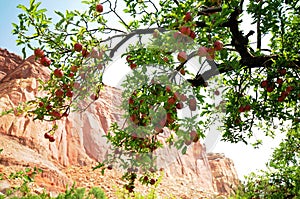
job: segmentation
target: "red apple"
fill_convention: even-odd
[[[209,54],[206,54],[206,58],[209,60],[213,60],[215,57],[215,49],[213,48],[207,48],[207,53]]]
[[[85,59],[86,58],[91,54],[86,50],[88,49],[82,49],[82,55]]]
[[[61,69],[57,68],[58,69],[55,69],[53,73],[55,77],[60,78],[61,78],[63,77],[63,73]]]
[[[47,111],[48,110],[52,109],[52,104],[51,106],[50,104],[46,106]]]
[[[200,47],[198,50],[198,55],[201,57],[206,56],[208,54],[207,49],[206,47]]]
[[[180,100],[181,96],[179,92],[177,91],[175,92],[174,92],[173,96],[174,96],[176,100]]]
[[[286,89],[286,91],[290,92],[291,91],[295,88],[292,86],[288,86]]]
[[[289,95],[290,91],[283,91],[281,94],[281,96],[285,98],[286,97]]]
[[[82,51],[82,44],[78,43],[75,43],[74,46],[74,50],[78,52]]]
[[[78,67],[73,65],[70,67],[70,71],[76,73],[78,71]]]
[[[262,88],[266,88],[268,86],[268,82],[269,81],[265,80],[261,82],[261,86]]]
[[[240,113],[244,112],[245,111],[245,107],[244,106],[240,106],[238,110]]]
[[[284,81],[280,78],[277,78],[277,82],[276,80],[277,84],[281,85],[283,82]]]
[[[69,90],[67,90],[66,95],[68,97],[73,97],[74,94],[73,91]]]
[[[73,77],[76,75],[72,72],[71,72],[67,75],[72,78]]]
[[[49,142],[55,142],[55,138],[52,136],[50,137],[49,138]]]
[[[238,117],[234,122],[237,126],[238,125],[242,122],[241,118]]]
[[[185,75],[185,71],[182,67],[180,70],[180,73],[184,76]]]
[[[271,92],[275,89],[274,88],[273,86],[269,86],[266,88],[267,92]]]
[[[178,102],[176,105],[177,110],[178,109],[182,109],[184,106],[185,105],[181,102]]]
[[[130,97],[128,101],[129,104],[134,104],[134,101],[132,97]]]
[[[182,51],[178,53],[177,58],[181,63],[185,62],[187,60],[187,56],[186,52]]]
[[[168,113],[166,114],[167,118],[168,119],[166,119],[168,124],[171,124],[175,121],[171,113]]]
[[[129,55],[126,57],[126,61],[129,63],[132,63],[134,61],[130,59],[132,58],[131,55]]]
[[[171,92],[172,90],[171,86],[169,85],[167,85],[166,88],[166,92]]]
[[[57,111],[53,110],[55,111],[50,112],[50,115],[56,118],[60,118],[61,116],[61,114]]]
[[[61,89],[59,89],[55,91],[55,95],[58,97],[63,97],[64,93],[65,92]]]
[[[189,36],[191,33],[191,29],[189,27],[183,26],[178,30],[183,34]]]
[[[185,15],[184,20],[185,22],[192,21],[192,17],[191,12],[187,12]]]
[[[191,141],[192,139],[193,142],[197,142],[199,140],[199,136],[197,132],[193,130],[190,132]]]
[[[48,133],[45,133],[44,136],[44,138],[48,139],[52,136]]]
[[[214,93],[216,96],[220,95],[220,91],[219,90],[215,90]]]
[[[100,13],[104,12],[103,11],[103,5],[102,4],[98,4],[97,6],[96,4],[96,11]]]
[[[193,31],[192,30],[189,36],[193,39],[197,38],[196,37],[196,33]]]
[[[100,70],[104,69],[103,68],[103,65],[101,63],[97,65],[97,69]]]
[[[44,57],[44,51],[38,48],[34,50],[34,55],[38,58]]]
[[[181,102],[182,100],[183,102],[187,100],[187,96],[185,94],[181,94],[180,98]]]
[[[151,185],[154,185],[156,181],[155,179],[151,179],[150,182]]]
[[[90,97],[91,99],[95,101],[96,100],[100,97],[99,96],[95,94],[91,94]]]
[[[176,99],[174,97],[170,97],[170,99],[169,97],[167,101],[169,105],[174,105],[176,103]]]
[[[130,121],[131,121],[136,124],[139,122],[136,115],[134,114],[130,116]]]
[[[244,108],[246,112],[247,111],[250,111],[251,107],[248,103]]]
[[[287,75],[286,74],[287,72],[285,68],[283,68],[278,71],[281,76]]]
[[[189,139],[187,140],[184,141],[184,142],[187,146],[191,144],[193,142]]]
[[[283,102],[285,98],[284,96],[280,96],[279,98],[278,96],[278,102]]]
[[[51,60],[47,57],[45,56],[40,59],[40,63],[45,66],[50,66],[51,62]]]
[[[161,127],[157,126],[155,126],[154,130],[158,133],[163,133],[163,129]]]
[[[167,63],[168,61],[169,63],[169,61],[168,57],[164,57],[163,60],[163,61]]]
[[[43,102],[39,102],[39,107],[44,107],[44,103]]]
[[[216,40],[214,43],[214,49],[217,51],[219,51],[223,49],[223,42],[219,40]]]
[[[189,107],[191,111],[195,111],[196,109],[196,99],[195,98],[191,98],[189,101]]]
[[[131,63],[130,66],[130,67],[132,70],[137,68],[137,65],[135,63]]]

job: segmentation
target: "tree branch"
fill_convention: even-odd
[[[131,38],[136,35],[143,34],[152,34],[156,29],[161,32],[163,32],[168,31],[163,28],[150,28],[146,29],[138,29],[132,32],[127,34],[124,39],[121,40],[115,47],[111,49],[109,57],[112,58],[117,50],[127,41]]]

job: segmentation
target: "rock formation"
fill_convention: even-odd
[[[111,123],[122,121],[121,112],[116,108],[121,102],[120,90],[107,86],[103,92],[101,92],[99,99],[89,106],[87,110],[83,112],[72,112],[68,117],[56,122],[58,128],[55,134],[55,142],[51,143],[44,138],[44,133],[51,129],[53,123],[35,120],[23,114],[8,114],[0,117],[0,148],[4,149],[0,156],[0,171],[8,167],[17,166],[41,167],[44,171],[42,178],[44,178],[43,182],[48,181],[52,185],[45,188],[64,187],[72,182],[63,171],[71,166],[82,167],[86,167],[104,159],[109,151],[109,145],[104,137],[108,130]],[[182,155],[174,149],[164,150],[160,152],[160,163],[165,169],[166,176],[164,181],[177,179],[186,180],[203,190],[224,194],[229,194],[238,183],[237,175],[232,161],[225,157],[219,154],[207,154],[203,145],[196,143],[189,147],[186,155]],[[39,84],[38,79],[47,80],[49,77],[49,70],[36,62],[33,56],[23,60],[18,56],[0,48],[0,113],[9,109],[17,107],[19,103],[30,100],[34,100],[36,95],[43,95],[38,89]],[[164,160],[164,157],[170,157],[170,153],[173,159]],[[182,189],[189,189],[181,183]]]

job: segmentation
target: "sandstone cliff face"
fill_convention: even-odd
[[[102,161],[109,152],[109,145],[103,136],[108,132],[109,127],[112,122],[122,122],[121,111],[116,108],[121,102],[121,92],[117,89],[110,87],[106,87],[97,101],[92,104],[85,112],[72,112],[69,117],[56,122],[59,127],[55,134],[56,142],[51,143],[43,137],[44,133],[51,129],[53,123],[48,122],[34,121],[29,116],[11,114],[0,117],[0,148],[5,149],[0,155],[0,165],[10,166],[17,165],[41,166],[45,171],[44,177],[60,188],[71,182],[62,170],[71,166],[84,166],[93,164],[96,161]],[[227,194],[231,192],[238,182],[237,177],[232,161],[218,154],[207,154],[204,146],[199,143],[190,146],[186,155],[182,155],[175,149],[169,149],[158,151],[159,157],[158,165],[165,169],[166,179],[172,180],[176,179],[181,180],[185,180],[206,191]],[[1,49],[0,50],[0,112],[12,108],[16,107],[19,103],[30,100],[34,100],[36,95],[43,95],[38,90],[38,78],[45,80],[49,77],[49,70],[36,62],[33,56],[23,60],[18,56]],[[189,189],[183,182],[182,189]]]

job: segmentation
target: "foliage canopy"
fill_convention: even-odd
[[[275,152],[274,156],[286,155],[281,162],[276,162],[276,157],[270,164],[282,174],[288,170],[280,170],[291,162],[295,165],[299,165],[299,155],[294,160],[289,154],[283,153],[283,149],[290,149],[290,144],[300,145],[296,135],[299,130],[299,104],[300,98],[299,75],[300,61],[299,12],[300,2],[296,0],[248,0],[162,0],[158,1],[128,0],[101,1],[93,0],[82,0],[86,7],[86,11],[68,10],[64,13],[56,11],[59,20],[55,22],[46,15],[46,9],[40,9],[40,2],[30,1],[29,7],[22,5],[17,6],[24,11],[19,16],[19,23],[14,23],[13,34],[18,35],[17,44],[23,46],[24,57],[27,48],[32,50],[41,49],[42,53],[35,53],[40,62],[52,70],[50,81],[42,82],[43,88],[49,94],[44,97],[38,97],[36,101],[27,103],[25,110],[36,119],[54,121],[68,115],[70,111],[83,109],[81,101],[97,100],[105,84],[103,77],[111,62],[119,56],[123,46],[127,47],[121,56],[132,70],[122,83],[124,100],[122,107],[127,118],[125,128],[114,124],[107,136],[115,151],[112,157],[130,156],[131,167],[125,160],[121,164],[129,170],[123,176],[130,181],[128,187],[130,191],[137,176],[135,172],[137,167],[141,167],[146,172],[155,168],[151,154],[163,145],[156,137],[167,128],[172,131],[166,142],[185,153],[191,142],[196,141],[205,136],[205,132],[217,117],[222,121],[222,138],[227,141],[260,144],[261,140],[255,138],[253,131],[258,131],[268,136],[275,136],[277,131],[289,132],[287,139]],[[268,49],[261,48],[264,36],[271,36]],[[177,113],[183,108],[187,108],[191,116],[182,118]],[[248,24],[252,29],[246,32],[239,26],[242,22]],[[241,17],[247,13],[251,16],[243,22]],[[150,183],[150,180],[140,177],[141,182]],[[221,93],[222,101],[214,100]],[[293,167],[296,171],[295,175],[299,175],[299,168]],[[98,165],[102,168],[106,168],[104,163]],[[114,164],[111,159],[106,163]],[[142,39],[147,37],[147,43]]]

